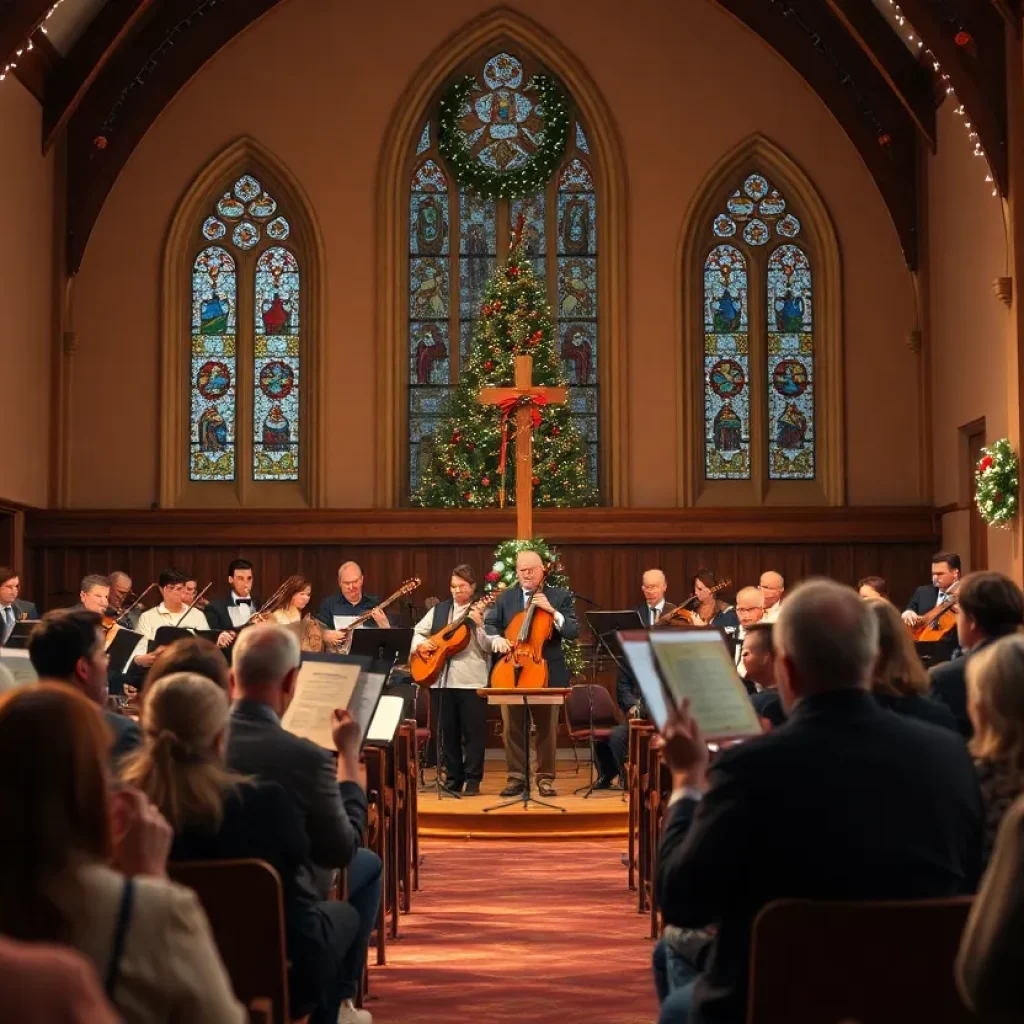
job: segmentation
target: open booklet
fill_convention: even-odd
[[[307,739],[330,751],[335,751],[331,725],[332,711],[337,708],[347,709],[357,721],[360,731],[360,747],[364,743],[384,687],[385,674],[369,672],[369,659],[336,654],[303,653],[298,677],[292,699],[282,718],[282,726],[290,732]]]
[[[723,740],[753,736],[762,733],[758,717],[720,633],[714,629],[695,628],[651,633],[630,631],[619,634],[623,651],[640,687],[653,721],[659,729],[664,727],[670,707],[679,707],[685,698],[690,701],[690,711],[706,740]]]
[[[21,648],[0,648],[0,662],[11,674],[16,685],[20,686],[35,683],[38,679],[37,673],[31,663],[28,650]]]

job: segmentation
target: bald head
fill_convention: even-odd
[[[363,596],[363,574],[359,565],[352,561],[345,561],[338,569],[338,582],[342,595],[352,604],[359,604]]]
[[[663,601],[667,588],[667,581],[663,572],[659,569],[649,569],[642,574],[642,592],[647,605],[652,608],[657,606]]]
[[[518,581],[523,591],[534,591],[540,586],[544,577],[543,561],[539,553],[533,550],[524,550],[517,553],[516,560],[516,572]]]
[[[745,629],[760,620],[763,616],[763,596],[761,590],[757,587],[749,586],[743,588],[736,593],[735,610],[741,626]]]
[[[828,691],[866,687],[878,652],[878,626],[876,617],[853,589],[821,578],[801,584],[791,593],[779,615],[773,635],[780,675],[780,688],[784,702],[788,708],[805,696]]]
[[[235,644],[232,657],[232,678],[237,694],[261,699],[290,690],[300,663],[300,650],[298,640],[292,631],[276,625],[258,625],[241,631]]]
[[[763,606],[766,611],[778,603],[783,596],[785,585],[783,576],[775,571],[766,571],[761,574],[759,582],[759,588],[763,596]]]

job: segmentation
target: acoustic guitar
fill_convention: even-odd
[[[471,632],[469,613],[474,610],[483,610],[493,604],[505,588],[502,586],[472,604],[466,614],[429,637],[427,642],[434,645],[434,649],[427,652],[422,645],[411,653],[409,663],[409,671],[415,683],[424,686],[430,686],[440,677],[449,659],[466,648],[470,642]]]

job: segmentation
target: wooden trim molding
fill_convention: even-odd
[[[681,283],[680,321],[677,327],[677,400],[678,434],[683,440],[677,465],[677,503],[686,506],[696,504],[824,504],[838,506],[845,502],[845,473],[842,294],[842,276],[838,238],[828,210],[809,177],[781,148],[763,135],[753,134],[720,159],[708,172],[689,206],[677,252],[675,280]],[[750,403],[752,472],[750,481],[708,481],[704,480],[703,325],[703,267],[712,238],[711,225],[715,214],[724,208],[727,197],[754,170],[764,174],[798,213],[805,231],[798,241],[812,261],[814,292],[816,480],[812,481],[770,481],[766,472],[767,442],[762,353],[751,349],[751,385],[758,376],[761,398],[752,386]],[[749,309],[764,312],[763,288]]]
[[[295,545],[428,546],[496,543],[515,534],[515,511],[461,511],[413,509],[299,510],[247,510],[243,519],[230,509],[182,509],[174,510],[32,510],[27,513],[27,543],[34,547],[92,547],[152,545],[189,548],[255,545]],[[613,544],[663,545],[758,544],[873,544],[936,543],[941,534],[935,509],[922,506],[890,507],[811,507],[626,509],[622,508],[540,509],[534,514],[537,533],[552,543],[599,546]]]
[[[601,234],[599,276],[603,367],[600,378],[602,477],[607,505],[628,505],[628,374],[626,352],[627,185],[623,147],[609,108],[581,62],[541,26],[510,8],[499,8],[477,18],[441,44],[423,62],[397,102],[388,125],[378,167],[378,232],[377,407],[378,452],[374,502],[380,507],[395,507],[400,501],[407,443],[402,428],[406,398],[404,387],[408,358],[405,349],[407,297],[404,283],[408,258],[407,215],[409,150],[414,146],[429,103],[449,76],[480,49],[498,44],[520,46],[558,77],[572,95],[586,123],[592,156],[599,172],[598,221]]]
[[[323,353],[326,338],[323,288],[324,244],[314,208],[302,186],[279,158],[247,135],[230,144],[198,174],[178,204],[165,241],[162,276],[160,358],[160,438],[159,493],[161,507],[218,505],[240,507],[258,503],[293,506],[320,507],[324,493],[325,376]],[[236,481],[230,484],[191,484],[188,479],[189,422],[187,416],[186,347],[191,334],[189,299],[193,261],[200,245],[199,228],[220,195],[242,173],[253,173],[275,196],[293,228],[288,247],[296,251],[302,273],[301,297],[303,405],[300,432],[302,448],[299,485],[252,482],[248,460],[236,459]],[[245,411],[251,404],[240,395],[236,444],[246,427]],[[238,351],[239,368],[244,353]]]

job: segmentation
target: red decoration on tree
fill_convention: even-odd
[[[508,269],[508,274],[510,278],[517,278],[519,275],[519,269],[516,265],[511,265]]]
[[[992,467],[993,463],[992,457],[986,454],[979,462],[978,469],[982,474]]]
[[[485,576],[485,580],[488,582],[496,582],[501,579],[500,573],[494,571],[490,571]]]
[[[559,436],[560,432],[560,428],[557,426],[552,426],[551,431],[552,436]]]
[[[961,47],[967,47],[972,41],[972,37],[969,32],[962,30],[954,35],[954,40],[957,45]]]
[[[495,312],[500,312],[502,308],[502,304],[500,300],[495,300],[492,305],[492,310]]]
[[[535,476],[532,479],[532,485],[535,487],[539,485],[540,481],[539,477]]]
[[[490,486],[490,478],[485,475],[481,480],[481,484],[486,487]]]
[[[492,306],[488,303],[484,303],[481,308],[481,314],[484,316],[489,316],[492,311]]]
[[[469,502],[473,496],[472,492],[466,491],[463,496],[466,501]]]
[[[483,365],[484,370],[489,372],[493,370],[494,364],[492,360],[487,360]]]
[[[472,441],[467,441],[466,445],[467,451],[471,452],[475,450],[476,446]]]
[[[447,471],[447,475],[451,478],[455,478],[458,474],[456,469],[454,467],[450,467]]]

